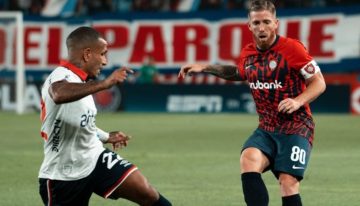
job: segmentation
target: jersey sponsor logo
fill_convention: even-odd
[[[258,79],[255,83],[253,82],[249,83],[250,88],[253,89],[277,89],[282,88],[282,82],[278,82],[276,79],[275,82],[260,82]]]
[[[95,125],[95,115],[92,111],[88,110],[87,114],[85,114],[81,115],[81,119],[80,124],[81,127],[85,127],[90,123],[91,125]]]
[[[51,150],[57,152],[59,152],[59,147],[58,149],[60,142],[60,132],[62,127],[61,122],[61,120],[57,119],[56,119],[54,123],[54,128],[52,132],[53,137],[52,138],[52,143],[51,141],[52,145]]]

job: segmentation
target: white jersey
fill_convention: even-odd
[[[39,178],[45,178],[55,180],[77,180],[86,177],[92,172],[96,165],[99,156],[104,150],[103,144],[97,137],[97,129],[95,123],[95,118],[97,111],[93,98],[91,95],[85,97],[77,101],[61,104],[55,104],[53,100],[50,96],[48,90],[51,84],[58,81],[64,80],[75,83],[83,83],[86,78],[86,74],[81,70],[72,65],[67,64],[66,68],[62,66],[56,68],[46,80],[41,90],[42,96],[42,112],[41,116],[42,122],[41,131],[41,135],[44,139],[44,159],[39,172]]]

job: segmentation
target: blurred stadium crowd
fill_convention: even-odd
[[[167,12],[183,12],[209,10],[229,10],[246,9],[250,0],[0,0],[0,10],[13,11],[21,11],[28,15],[57,16],[81,16],[92,15],[96,13],[107,12],[133,12],[137,11],[144,12],[162,11]],[[308,8],[319,7],[346,6],[360,4],[359,0],[277,0],[273,0],[278,8]],[[62,7],[60,13],[58,7]]]

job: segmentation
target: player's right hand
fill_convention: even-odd
[[[120,68],[115,70],[106,80],[108,84],[108,87],[110,87],[116,84],[124,82],[128,76],[129,73],[133,74],[134,72],[133,70],[127,67],[122,67]]]
[[[131,136],[119,131],[114,131],[109,133],[109,138],[106,143],[111,143],[113,148],[113,150],[120,149],[118,148],[122,149],[122,148],[127,146],[128,145],[128,141],[131,139]]]
[[[178,77],[180,77],[185,78],[186,74],[191,75],[193,74],[191,73],[198,73],[203,71],[208,65],[206,64],[189,64],[182,66],[179,72]]]

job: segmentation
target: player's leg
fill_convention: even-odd
[[[156,189],[150,185],[146,178],[141,173],[138,169],[130,175],[122,184],[122,185],[115,190],[111,195],[111,198],[124,198],[137,203],[143,206],[170,206],[171,204],[169,201],[156,191]]]
[[[305,170],[307,167],[310,156],[311,150],[311,146],[309,142],[306,138],[296,135],[278,135],[275,139],[279,146],[278,150],[278,154],[275,159],[274,168],[274,174],[278,177],[283,204],[283,206],[302,206],[301,198],[299,192],[300,182],[304,175]]]
[[[242,151],[240,159],[241,176],[242,182],[243,191],[245,200],[248,206],[267,206],[269,201],[268,193],[265,185],[261,177],[261,173],[267,169],[270,164],[270,159],[264,154],[266,153],[270,155],[273,147],[271,141],[267,138],[265,133],[261,130],[256,130],[250,138],[245,142],[243,151]]]
[[[245,200],[248,206],[267,206],[269,201],[268,193],[265,185],[261,177],[262,171],[269,165],[269,161],[265,155],[257,148],[250,147],[244,150],[241,155],[240,159],[241,175],[243,192]]]
[[[268,159],[260,149],[254,147],[250,147],[243,150],[240,157],[240,163],[241,173],[254,172],[258,173],[262,173],[270,164],[270,162]]]
[[[141,173],[136,166],[126,160],[122,158],[117,154],[107,149],[100,155],[100,156],[95,169],[91,176],[94,183],[94,192],[99,195],[105,198],[109,198],[113,199],[124,198],[143,206],[169,206],[172,204],[161,195],[150,185],[145,177]]]
[[[283,206],[300,206],[302,205],[301,198],[299,192],[300,183],[297,178],[289,174],[284,173],[280,173],[279,178],[280,189],[282,197]]]

